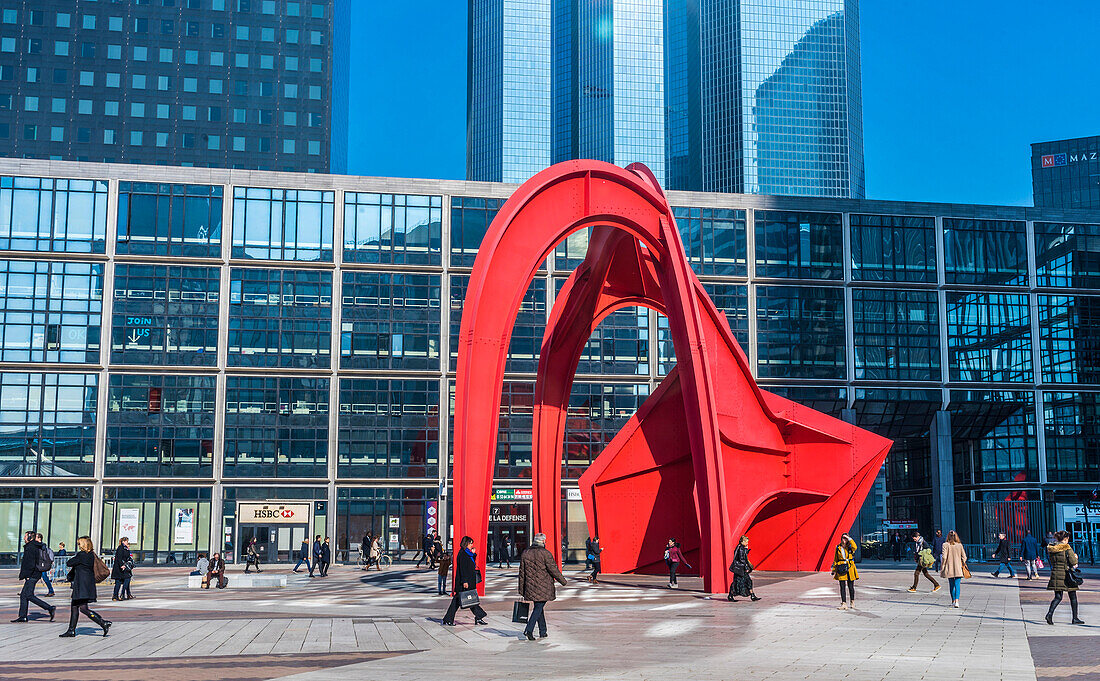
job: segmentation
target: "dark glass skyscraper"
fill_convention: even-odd
[[[472,114],[469,131],[468,179],[520,182],[552,162],[576,158],[595,158],[623,165],[637,160],[646,163],[669,189],[843,197],[864,196],[859,48],[858,0],[536,0],[480,0],[470,6],[470,111],[490,113],[496,127],[488,129]],[[516,8],[549,13],[548,45],[532,39],[510,46],[507,37],[527,15]],[[549,64],[549,125],[528,102],[544,100],[542,64]],[[525,120],[527,130],[549,130],[545,140],[505,134],[510,121]],[[508,100],[525,104],[507,108]]]
[[[317,172],[346,171],[349,0],[124,0],[107,3],[84,0],[3,0],[0,9],[0,155],[17,157]]]
[[[1032,149],[1033,200],[1036,207],[1062,208],[1100,208],[1100,136],[1087,137],[1034,143]]]

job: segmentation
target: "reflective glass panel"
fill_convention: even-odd
[[[801,287],[757,286],[757,301],[758,377],[845,379],[844,291],[838,287]]]
[[[564,439],[563,477],[567,479],[579,478],[610,441],[636,412],[649,395],[649,384],[637,384],[574,382],[571,390]]]
[[[440,292],[440,275],[404,274],[380,272],[343,272],[341,334],[341,367],[368,369],[390,368],[399,369],[439,369],[441,328]]]
[[[442,220],[442,196],[401,195],[355,192],[346,192],[344,196],[344,262],[418,265],[440,265],[442,246],[441,224]]]
[[[333,233],[334,192],[236,187],[234,191],[234,205],[232,257],[270,260],[333,261]]]
[[[756,211],[754,215],[756,246],[756,276],[761,277],[816,279],[841,279],[843,275],[843,256],[841,214],[774,211]]]
[[[0,176],[0,250],[46,252],[105,253],[106,236],[108,182],[96,180],[75,180]]]
[[[229,343],[229,366],[320,368],[329,368],[332,291],[330,271],[234,268],[231,273]]]
[[[1062,482],[1100,482],[1100,393],[1070,393],[1048,392],[1043,394],[1047,478],[1051,481]]]
[[[935,219],[931,217],[850,214],[852,264],[852,280],[861,281],[936,282],[936,242]]]
[[[747,355],[748,351],[749,322],[748,315],[748,289],[746,285],[703,282],[703,286],[718,309],[724,313],[736,340]],[[657,314],[657,330],[659,359],[658,370],[661,375],[666,375],[677,362],[667,317]]]
[[[97,374],[52,374],[0,371],[0,476],[10,477],[46,476],[51,477],[92,476],[94,472]]]
[[[673,214],[690,263],[697,275],[745,276],[747,272],[747,248],[745,211],[728,209],[673,207]]]
[[[947,292],[949,368],[951,380],[980,382],[995,381],[1012,382],[1032,380],[1031,342],[1028,297],[1022,294],[1008,294],[957,292]]]
[[[546,323],[546,278],[535,277],[531,283],[521,303],[511,337],[506,372],[527,372],[534,373],[537,369],[538,356]],[[458,342],[461,326],[461,315],[470,275],[452,275],[450,293],[450,336],[451,368],[457,367]]]
[[[109,382],[107,404],[107,443],[105,474],[109,476],[162,477],[211,477],[213,473],[213,451],[216,378],[211,375],[112,375]]]
[[[472,266],[481,242],[485,235],[490,224],[503,204],[505,199],[497,199],[454,196],[451,200],[451,243],[450,264],[456,266]]]
[[[945,271],[946,283],[953,284],[1027,285],[1027,256],[1025,223],[1017,221],[943,218]]]
[[[876,289],[853,289],[853,317],[855,360],[855,378],[860,379],[904,380],[940,380],[939,332],[937,295],[935,291]]]
[[[229,477],[327,477],[327,455],[329,392],[329,380],[325,378],[263,377],[229,376],[227,380],[224,464],[224,476]]]
[[[219,271],[217,267],[186,267],[159,265],[134,265],[116,264],[111,351],[111,363],[127,364],[214,366],[217,362]]]
[[[951,432],[955,465],[955,480],[958,485],[1010,482],[1037,482],[1039,478],[1033,392],[967,390],[952,390],[950,394]]]
[[[437,478],[439,459],[439,382],[435,380],[365,379],[343,378],[340,382],[338,473],[339,477],[386,478]]]
[[[169,255],[218,258],[221,254],[222,210],[223,186],[120,182],[118,211],[116,252],[120,254]]]
[[[103,265],[99,263],[20,261],[0,261],[0,358],[4,361],[94,363],[99,361],[101,313],[102,309]]]
[[[1095,254],[1100,253],[1100,225],[1093,224],[1050,223],[1035,222],[1034,227],[1035,234],[1038,286],[1085,288],[1100,288],[1100,258]]]
[[[1038,295],[1038,304],[1040,357],[1043,383],[1073,383],[1100,384],[1100,297],[1088,296],[1058,296]]]

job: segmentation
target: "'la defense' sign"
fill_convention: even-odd
[[[502,207],[481,244],[465,299],[460,332],[454,430],[454,536],[470,535],[485,545],[504,368],[511,333],[522,299],[539,266],[570,233],[593,226],[587,256],[557,296],[542,343],[534,400],[533,465],[534,531],[547,533],[547,545],[560,559],[562,450],[566,412],[574,374],[584,345],[602,318],[629,305],[653,308],[667,316],[678,364],[581,477],[581,493],[592,535],[602,538],[604,572],[640,571],[661,563],[666,538],[677,537],[700,568],[707,592],[726,591],[732,576],[727,569],[739,536],[750,536],[755,564],[762,569],[823,570],[831,563],[834,543],[852,524],[892,444],[889,440],[759,389],[751,375],[746,355],[735,340],[727,322],[691,271],[667,200],[649,169],[637,163],[625,168],[586,159],[557,164],[526,181]],[[478,556],[484,570],[485,551]]]

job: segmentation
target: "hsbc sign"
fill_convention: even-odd
[[[1100,160],[1096,151],[1087,151],[1089,152],[1070,153],[1064,152],[1053,154],[1043,155],[1041,158],[1041,167],[1045,168],[1062,167],[1071,164]]]
[[[310,516],[310,504],[292,503],[287,504],[273,503],[241,503],[238,507],[238,523],[243,524],[308,524]]]

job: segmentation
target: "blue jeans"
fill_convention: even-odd
[[[998,565],[997,569],[993,573],[994,576],[999,576],[1000,570],[1002,566],[1007,567],[1011,577],[1015,577],[1015,572],[1013,567],[1009,559],[1003,559]]]
[[[537,624],[539,630],[540,636],[547,636],[547,630],[544,611],[545,601],[536,601],[533,604],[525,630],[525,635],[532,635]]]
[[[437,576],[437,590],[439,595],[444,595],[445,591],[446,579],[446,574]]]
[[[297,572],[300,566],[304,564],[308,570],[310,568],[310,564],[308,560],[304,557],[300,557],[293,569],[294,572]]]
[[[54,594],[54,589],[49,575],[49,571],[47,571],[40,574],[43,582],[47,589],[49,594]]]
[[[960,599],[962,577],[954,577],[948,579],[951,598],[954,602]]]

